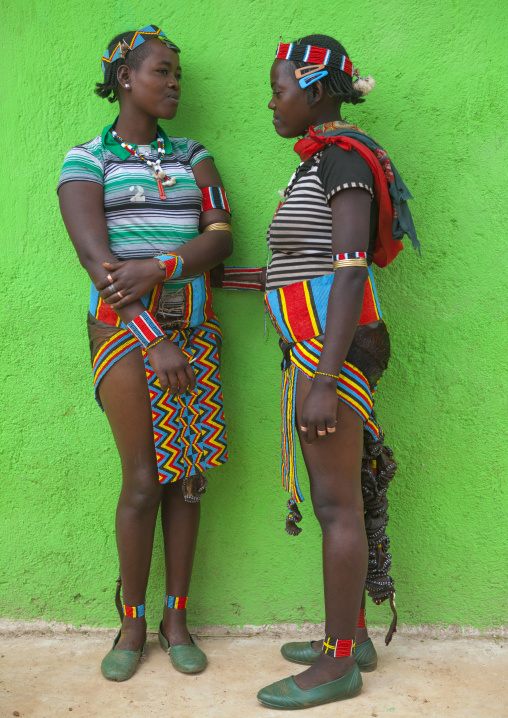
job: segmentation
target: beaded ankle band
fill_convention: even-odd
[[[129,606],[122,604],[123,608],[123,612],[125,616],[133,618],[143,617],[145,613],[145,605],[144,603],[138,606]]]
[[[365,609],[360,609],[360,612],[357,627],[360,628],[366,628]]]
[[[324,641],[322,650],[325,654],[330,655],[336,658],[341,657],[347,657],[354,654],[355,647],[355,643],[354,639],[350,639],[346,640],[336,639],[326,636]]]
[[[169,608],[178,609],[185,609],[187,606],[188,597],[180,597],[165,595],[164,606]]]
[[[183,269],[183,260],[180,256],[172,254],[164,254],[155,256],[158,261],[160,268],[165,270],[166,274],[166,280],[175,279],[181,276]]]
[[[203,197],[203,203],[202,210],[203,212],[211,209],[222,209],[231,214],[230,208],[225,189],[221,187],[206,187],[200,189]]]
[[[145,349],[153,342],[160,337],[162,338],[166,335],[151,313],[145,310],[143,313],[139,315],[127,324],[128,328]]]

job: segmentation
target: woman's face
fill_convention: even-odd
[[[272,92],[272,98],[268,105],[269,109],[273,111],[273,123],[276,131],[281,137],[288,138],[297,137],[306,133],[309,127],[315,123],[314,118],[315,111],[307,103],[307,92],[301,88],[295,76],[293,64],[285,60],[276,60],[271,67],[270,77]]]
[[[181,72],[179,57],[178,53],[170,49],[158,39],[148,40],[151,50],[139,69],[130,69],[128,81],[130,85],[130,101],[147,114],[155,117],[169,120],[174,118],[177,112],[181,90],[180,86]]]

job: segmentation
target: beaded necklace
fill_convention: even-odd
[[[158,146],[157,150],[158,158],[154,161],[150,160],[145,157],[119,136],[115,130],[111,129],[111,134],[118,143],[132,155],[137,157],[154,170],[153,177],[156,179],[161,199],[165,200],[166,196],[164,191],[164,187],[169,187],[176,184],[176,179],[167,175],[162,168],[161,163],[165,155],[165,148],[163,139],[158,133],[157,138]]]

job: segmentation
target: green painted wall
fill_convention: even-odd
[[[1,614],[16,618],[40,618],[116,626],[113,593],[117,567],[113,521],[121,471],[107,422],[93,401],[85,324],[89,281],[78,263],[59,216],[55,187],[63,157],[70,147],[93,138],[114,116],[114,108],[91,93],[100,75],[99,60],[113,33],[155,21],[183,48],[184,94],[179,115],[166,131],[200,140],[214,153],[234,207],[235,263],[265,263],[265,232],[278,198],[297,162],[292,146],[275,135],[267,106],[270,96],[268,73],[277,41],[322,31],[341,38],[361,71],[376,76],[377,88],[364,105],[346,110],[346,117],[365,127],[386,146],[417,199],[411,205],[423,248],[421,260],[409,247],[390,268],[377,272],[378,288],[393,342],[393,359],[379,391],[378,414],[400,466],[391,490],[390,530],[401,620],[411,623],[448,622],[486,626],[506,622],[506,487],[503,476],[506,399],[502,385],[506,369],[506,283],[505,279],[507,123],[505,70],[507,6],[504,1],[436,0],[409,2],[358,0],[347,6],[324,0],[314,6],[258,0],[190,0],[167,7],[153,0],[50,2],[1,0],[2,68],[0,90],[3,110],[1,196],[1,416]],[[229,465],[210,473],[191,595],[190,619],[199,624],[254,624],[322,619],[319,531],[308,501],[304,506],[304,533],[296,539],[283,532],[286,497],[279,479],[279,351],[273,329],[265,340],[262,296],[217,293],[215,302],[224,329],[224,386],[231,450]],[[158,534],[147,601],[151,627],[160,619],[163,588],[163,555]],[[370,620],[387,621],[388,611],[371,608]]]

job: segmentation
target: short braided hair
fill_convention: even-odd
[[[337,67],[328,65],[326,68],[328,75],[321,79],[325,91],[330,97],[335,98],[341,102],[356,104],[366,101],[362,98],[362,92],[354,88],[353,83],[353,78],[347,73]],[[299,39],[295,44],[312,45],[330,50],[336,55],[350,57],[343,45],[330,36],[316,34],[306,36]],[[310,85],[307,89],[307,98],[310,105],[315,96],[315,89],[314,85]],[[313,63],[288,60],[293,63],[296,68],[301,68]]]
[[[117,74],[118,68],[122,65],[126,65],[131,68],[136,70],[140,68],[143,62],[150,53],[149,37],[147,40],[133,49],[128,51],[125,58],[120,57],[112,63],[107,63],[105,68],[104,79],[102,83],[96,83],[96,87],[94,93],[112,103],[118,101],[118,83]],[[108,46],[108,52],[111,53],[120,41],[121,42],[127,35],[131,35],[137,31],[129,30],[115,36],[110,42]],[[164,44],[179,54],[180,49],[172,42],[164,38]]]

